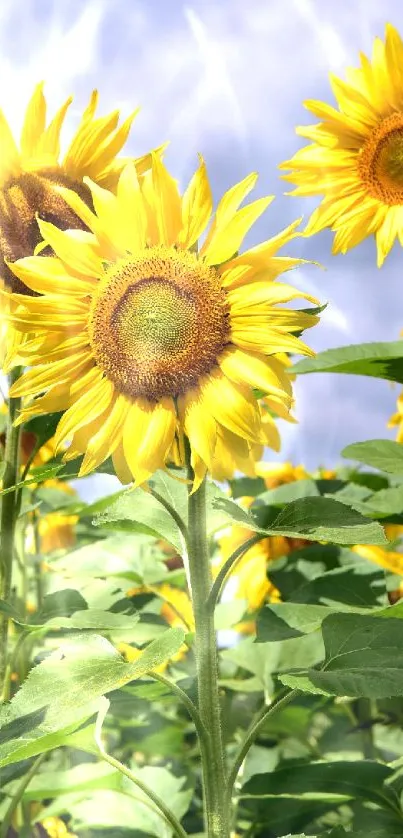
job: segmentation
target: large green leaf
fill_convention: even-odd
[[[392,769],[375,761],[346,762],[342,761],[328,762],[320,762],[293,764],[289,767],[281,768],[269,774],[256,774],[242,787],[241,797],[261,798],[281,795],[294,796],[310,794],[314,800],[314,793],[323,793],[338,794],[355,799],[359,797],[383,807],[395,809],[398,803],[397,794],[385,785],[393,773]]]
[[[174,546],[181,554],[184,549],[184,539],[179,527],[175,522],[169,511],[157,497],[158,496],[175,510],[184,524],[187,524],[187,510],[188,496],[187,485],[183,482],[184,475],[179,479],[158,471],[154,476],[150,484],[157,496],[140,488],[127,490],[114,499],[109,506],[96,515],[93,523],[98,526],[114,529],[122,528],[129,532],[144,533],[164,539]],[[208,532],[212,533],[223,525],[223,515],[218,510],[215,502],[219,499],[225,497],[223,491],[210,480],[207,484],[207,512]]]
[[[284,684],[310,692],[319,692],[342,696],[378,698],[403,695],[403,620],[392,617],[385,619],[381,617],[356,614],[334,614],[326,617],[322,624],[322,631],[325,648],[325,662],[320,670],[310,669],[305,673],[280,676]]]
[[[350,444],[340,454],[346,458],[356,460],[368,466],[393,474],[403,475],[403,446],[399,443],[389,440],[383,438]]]
[[[227,519],[241,526],[266,535],[279,535],[316,541],[329,541],[338,544],[357,544],[355,543],[382,545],[387,544],[383,529],[379,524],[373,521],[369,522],[361,513],[331,498],[319,497],[304,497],[290,502],[271,522],[269,528],[263,528],[257,520],[232,501],[222,498],[216,500],[216,506],[225,512]]]
[[[331,607],[319,604],[309,604],[293,602],[269,603],[259,612],[257,619],[257,642],[274,642],[300,636],[319,630],[326,617],[336,613],[355,613],[379,617],[383,619],[403,619],[403,602],[383,608],[374,609],[360,608],[342,603],[338,603],[337,606]]]
[[[182,629],[168,629],[161,637],[151,643],[136,662],[128,665],[108,641],[97,635],[78,635],[62,643],[58,649],[32,670],[10,704],[0,709],[0,767],[56,747],[64,742],[68,733],[74,731],[87,719],[97,711],[99,697],[143,675],[171,657],[182,645],[185,634]]]
[[[292,373],[301,374],[317,372],[347,373],[375,377],[403,383],[403,341],[351,345],[323,351],[312,358],[300,360],[288,370]]]

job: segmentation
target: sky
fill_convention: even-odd
[[[251,198],[273,193],[277,197],[244,242],[249,247],[271,236],[300,216],[307,220],[318,200],[289,197],[284,194],[290,186],[279,178],[278,164],[291,156],[305,142],[295,134],[295,126],[314,122],[302,105],[305,99],[321,99],[333,104],[328,77],[329,71],[344,77],[344,67],[357,64],[359,51],[370,52],[375,35],[383,36],[386,21],[393,23],[403,34],[403,3],[399,0],[275,0],[194,0],[187,3],[180,0],[1,0],[0,11],[0,104],[14,129],[20,128],[26,103],[36,82],[43,79],[51,113],[70,92],[75,96],[66,125],[65,143],[73,133],[93,86],[100,90],[100,111],[105,113],[119,106],[124,117],[137,106],[141,107],[125,151],[138,155],[167,140],[171,141],[164,160],[183,188],[196,167],[198,151],[205,157],[215,198],[251,171],[259,171],[258,186]],[[283,252],[320,262],[327,270],[308,265],[285,280],[317,295],[328,306],[320,324],[305,336],[316,351],[352,343],[397,339],[403,326],[402,283],[403,251],[396,245],[381,271],[377,269],[374,240],[370,238],[345,256],[331,256],[332,233],[326,231],[310,239],[297,239]],[[300,377],[295,385],[297,426],[279,422],[283,441],[281,455],[266,454],[266,459],[303,462],[310,468],[340,463],[340,450],[350,442],[379,437],[393,438],[393,431],[385,429],[399,390],[386,382],[358,377],[320,374]]]

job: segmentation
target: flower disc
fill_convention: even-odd
[[[143,396],[155,401],[164,396],[178,396],[193,386],[216,365],[219,356],[229,339],[228,309],[218,273],[204,264],[192,253],[161,247],[119,262],[107,272],[93,301],[89,326],[91,344],[99,366],[122,394],[134,398]]]
[[[385,119],[372,131],[363,148],[358,164],[359,174],[369,194],[391,206],[403,204],[403,113],[394,113]]]

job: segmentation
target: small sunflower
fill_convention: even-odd
[[[338,109],[319,101],[309,100],[304,104],[321,122],[312,126],[299,127],[296,132],[314,142],[299,150],[292,159],[281,164],[280,168],[293,170],[283,178],[296,184],[293,195],[324,195],[323,201],[311,216],[305,234],[311,235],[327,227],[335,231],[333,253],[345,253],[372,233],[376,238],[378,266],[382,265],[396,238],[403,244],[403,43],[395,28],[387,23],[385,41],[375,38],[372,60],[361,54],[361,68],[348,68],[346,82],[331,75],[331,86],[338,105]]]
[[[316,315],[277,306],[299,297],[318,302],[311,296],[277,281],[279,274],[302,261],[275,255],[279,247],[295,236],[295,224],[248,252],[235,256],[247,231],[272,200],[266,197],[237,209],[257,179],[253,173],[227,192],[221,200],[202,247],[196,253],[196,244],[212,217],[212,196],[203,160],[181,199],[176,183],[156,154],[152,154],[152,169],[138,182],[135,167],[129,164],[119,178],[116,196],[86,178],[96,213],[73,191],[61,189],[68,203],[91,231],[62,231],[49,222],[39,220],[40,234],[55,253],[55,257],[29,256],[9,266],[14,274],[39,296],[10,295],[13,327],[31,337],[23,344],[23,362],[31,368],[12,386],[11,395],[36,397],[20,414],[20,423],[35,414],[65,410],[55,434],[57,449],[69,444],[66,460],[85,454],[79,473],[85,476],[111,455],[117,475],[126,484],[134,478],[137,486],[172,460],[175,446],[182,453],[184,436],[189,439],[196,486],[226,450],[233,452],[232,462],[247,460],[254,446],[266,443],[262,409],[255,395],[258,389],[280,416],[292,404],[292,387],[277,353],[315,354],[295,334],[317,323]]]

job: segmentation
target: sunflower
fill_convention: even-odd
[[[115,159],[127,139],[136,110],[118,127],[119,111],[115,111],[104,117],[95,117],[99,92],[93,91],[87,108],[64,156],[60,160],[60,134],[72,97],[68,98],[50,122],[46,124],[47,106],[43,91],[43,82],[36,87],[27,107],[23,124],[19,149],[4,114],[0,110],[0,143],[2,151],[2,161],[0,177],[0,274],[8,286],[21,293],[33,293],[10,271],[7,262],[32,254],[41,241],[40,231],[36,222],[36,214],[62,228],[85,228],[85,224],[63,200],[55,186],[62,185],[75,190],[86,202],[91,203],[91,193],[83,183],[85,175],[107,189],[115,189],[121,171],[128,158]],[[135,161],[138,173],[145,171],[150,163],[150,154]]]
[[[230,450],[240,462],[249,458],[252,446],[267,443],[257,394],[263,393],[275,411],[289,411],[293,392],[283,364],[275,355],[284,352],[315,354],[295,334],[317,323],[317,315],[276,306],[301,297],[317,303],[313,297],[276,280],[279,274],[302,261],[275,255],[279,247],[295,236],[296,222],[273,238],[241,255],[235,255],[246,233],[272,200],[265,197],[237,209],[257,179],[252,173],[223,196],[199,253],[196,246],[212,215],[212,194],[203,160],[181,199],[176,182],[153,152],[151,169],[139,183],[134,165],[126,166],[119,179],[116,196],[87,178],[95,212],[74,192],[62,188],[62,194],[91,232],[61,231],[49,221],[38,221],[42,237],[55,253],[55,257],[29,256],[9,266],[15,275],[41,297],[10,294],[13,327],[32,336],[23,345],[23,362],[31,368],[11,387],[11,396],[35,397],[21,412],[20,423],[35,414],[64,411],[55,434],[57,450],[69,445],[64,459],[72,459],[84,454],[79,476],[87,475],[111,455],[120,481],[141,484],[172,460],[175,445],[183,452],[185,434],[189,440],[196,488],[208,470],[214,471],[215,459]]]
[[[331,75],[331,84],[338,108],[319,101],[309,100],[304,104],[321,122],[315,125],[299,127],[296,132],[314,142],[296,152],[292,159],[281,164],[280,168],[293,170],[285,178],[298,186],[291,194],[298,195],[324,195],[323,201],[311,216],[305,233],[311,235],[327,227],[335,231],[333,253],[344,253],[372,233],[376,236],[378,267],[382,265],[396,238],[403,244],[403,42],[394,27],[387,23],[385,42],[376,37],[371,60],[362,54],[360,68],[348,68],[346,82]]]

